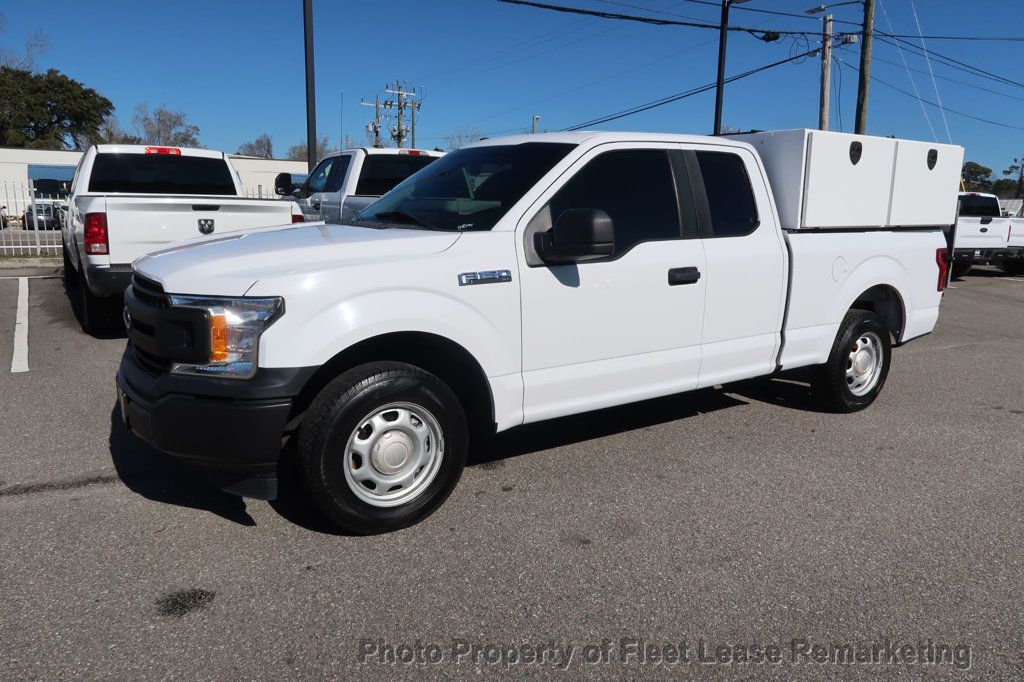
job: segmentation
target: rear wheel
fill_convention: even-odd
[[[891,345],[889,332],[875,312],[860,310],[849,310],[844,318],[827,362],[814,368],[812,372],[812,388],[816,396],[827,408],[839,412],[854,412],[868,407],[881,391],[887,377],[891,360]]]
[[[972,267],[970,263],[954,262],[951,267],[951,273],[952,279],[957,279],[965,275],[970,271]]]
[[[66,290],[70,290],[73,283],[75,270],[69,256],[66,243],[62,247],[63,266],[62,273],[62,281]]]
[[[376,362],[354,368],[330,382],[313,401],[298,432],[298,449],[303,478],[315,505],[330,520],[347,531],[359,534],[388,532],[417,523],[435,511],[455,487],[464,467],[468,443],[467,424],[463,408],[450,388],[433,375],[406,363]]]
[[[79,271],[75,280],[75,287],[71,294],[77,298],[79,323],[86,333],[93,334],[113,329],[118,324],[120,311],[119,299],[112,297],[101,297],[96,295],[90,290],[83,274]]]

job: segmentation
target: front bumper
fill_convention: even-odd
[[[953,257],[954,262],[977,264],[999,263],[1006,260],[1018,257],[1022,249],[1016,248],[984,248],[980,249],[962,248],[958,248],[954,250]]]
[[[85,277],[89,290],[97,296],[106,297],[121,296],[127,286],[131,283],[132,272],[130,264],[123,266],[97,267],[85,267]]]
[[[260,369],[252,379],[240,380],[152,373],[139,364],[130,343],[123,354],[117,377],[118,394],[122,414],[129,429],[155,448],[200,467],[223,489],[240,495],[269,499],[276,497],[278,461],[295,399],[316,368]]]

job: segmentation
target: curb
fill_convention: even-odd
[[[63,264],[61,257],[17,257],[0,257],[0,270],[19,269],[43,267],[48,268],[61,268]]]

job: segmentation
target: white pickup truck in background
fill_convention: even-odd
[[[122,413],[130,429],[156,447],[205,468],[228,491],[258,497],[275,497],[283,441],[289,439],[312,502],[333,522],[357,534],[389,531],[421,520],[441,504],[460,479],[471,437],[538,421],[805,367],[823,407],[844,413],[867,408],[880,393],[890,369],[891,348],[933,331],[950,265],[946,233],[954,223],[962,147],[807,130],[719,137],[591,132],[542,134],[490,139],[445,155],[363,211],[354,223],[251,231],[156,252],[139,260],[125,301],[132,322],[117,379]],[[700,454],[680,442],[680,460]]]
[[[279,195],[296,199],[308,221],[323,220],[336,223],[353,218],[364,208],[416,172],[442,156],[443,152],[413,149],[383,148],[350,148],[325,156],[313,170],[303,185],[293,186],[288,173],[279,174],[275,182],[275,192]]]
[[[983,265],[988,264],[1005,266],[1006,261],[1016,256],[1017,250],[1010,248],[1011,222],[1009,218],[1003,217],[998,199],[995,195],[975,192],[960,192],[958,196],[958,208],[952,269],[952,277],[957,278],[967,273],[973,265]]]
[[[81,158],[71,185],[67,215],[62,226],[65,283],[77,299],[79,320],[86,331],[95,331],[121,320],[122,295],[131,278],[131,261],[157,248],[189,238],[247,228],[282,225],[303,221],[302,213],[291,203],[273,199],[246,199],[238,176],[225,153],[211,150],[141,145],[93,145]]]

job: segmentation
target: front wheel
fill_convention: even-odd
[[[357,534],[373,534],[400,529],[425,519],[442,504],[458,482],[464,467],[468,445],[467,423],[463,408],[449,387],[433,375],[409,364],[377,361],[351,369],[329,383],[313,401],[298,432],[298,452],[303,478],[318,509],[342,529]]]
[[[812,372],[812,388],[816,396],[827,408],[839,412],[854,412],[868,407],[881,391],[887,377],[891,361],[891,344],[889,332],[875,312],[861,310],[849,310],[843,320],[827,362],[814,368]]]

